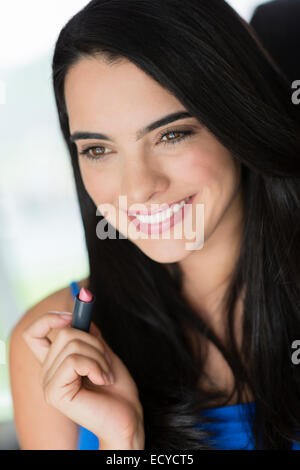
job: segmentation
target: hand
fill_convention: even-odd
[[[89,333],[70,327],[72,314],[66,315],[66,319],[57,312],[47,312],[35,320],[23,333],[23,338],[41,364],[40,380],[46,402],[57,409],[73,421],[97,435],[100,441],[100,449],[109,449],[144,448],[144,434],[143,411],[140,401],[137,387],[126,366],[107,344],[96,325],[92,321]],[[102,372],[109,374],[111,370],[114,378],[114,384],[106,384]],[[52,343],[47,337],[52,329],[59,329]]]

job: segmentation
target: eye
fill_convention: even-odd
[[[179,130],[166,130],[168,131],[164,131],[160,136],[161,139],[169,135],[181,134],[181,136],[177,137],[176,136],[161,142],[163,144],[174,144],[180,141],[185,139],[190,136],[194,134],[195,133],[191,130],[185,130],[187,131]]]
[[[179,130],[174,129],[170,130],[164,130],[159,136],[159,144],[167,145],[172,144],[178,143],[183,140],[193,135],[195,132],[191,130]],[[111,152],[100,151],[99,153],[99,149],[108,149],[104,146],[98,145],[96,146],[90,146],[82,149],[79,154],[90,160],[95,161],[99,161],[104,159]],[[162,140],[164,137],[172,135],[171,139],[167,138],[166,140]],[[176,134],[182,134],[178,137],[176,137]]]
[[[91,160],[101,160],[106,156],[107,152],[98,152],[90,154],[89,152],[92,151],[102,149],[107,149],[106,147],[102,146],[93,146],[91,147],[83,148],[81,152],[78,153],[81,155],[82,155]]]

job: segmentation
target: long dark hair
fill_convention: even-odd
[[[300,427],[300,369],[291,362],[291,343],[300,337],[300,254],[299,246],[300,194],[300,129],[299,108],[292,104],[290,84],[260,44],[254,32],[224,0],[92,0],[63,27],[56,43],[53,60],[53,84],[61,129],[71,157],[88,252],[90,271],[90,287],[97,297],[93,317],[108,343],[126,364],[138,387],[145,418],[146,449],[208,449],[210,433],[205,428],[200,412],[212,398],[228,404],[228,397],[219,392],[209,393],[199,389],[197,382],[204,373],[205,351],[200,338],[207,338],[217,346],[232,369],[239,399],[246,384],[253,394],[256,407],[253,425],[256,448],[273,449],[289,448]],[[176,96],[191,114],[204,124],[241,164],[244,213],[241,250],[227,291],[224,322],[227,333],[227,342],[223,343],[186,301],[181,293],[182,277],[178,263],[160,264],[150,259],[133,243],[117,232],[117,238],[98,239],[95,227],[104,217],[96,213],[96,206],[85,189],[81,177],[76,146],[69,141],[70,133],[64,94],[64,79],[70,67],[82,58],[98,55],[111,64],[123,58],[128,59]],[[234,308],[244,285],[247,289],[244,300],[242,345],[239,351],[233,332]],[[196,352],[191,345],[191,334],[198,344]]]

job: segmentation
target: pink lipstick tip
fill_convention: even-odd
[[[79,295],[79,299],[84,302],[90,302],[92,300],[93,296],[91,292],[87,289],[85,288],[81,288]]]

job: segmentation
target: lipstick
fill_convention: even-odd
[[[81,288],[80,292],[76,295],[75,300],[72,318],[71,327],[84,331],[89,332],[91,320],[92,309],[95,302],[96,298],[89,290],[85,288]]]

